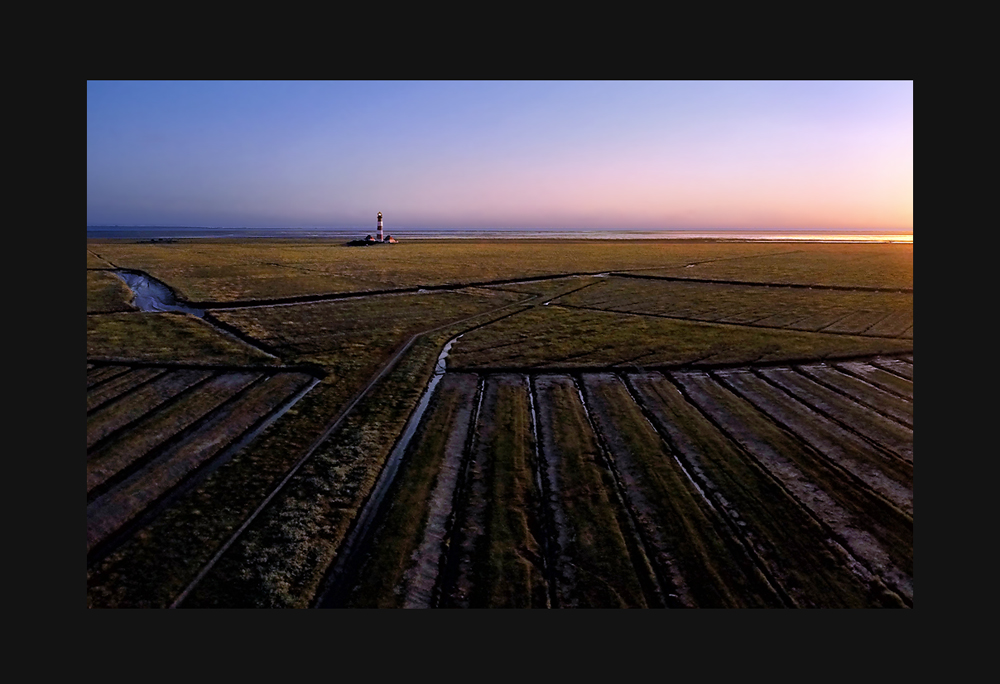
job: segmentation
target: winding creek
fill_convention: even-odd
[[[205,310],[190,307],[178,303],[175,295],[167,285],[145,274],[120,269],[111,272],[124,281],[134,295],[133,304],[140,310],[146,312],[179,312],[188,313],[199,318],[204,318]]]

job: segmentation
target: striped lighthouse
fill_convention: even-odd
[[[382,213],[378,211],[377,218],[378,238],[378,242],[383,242],[383,232]]]

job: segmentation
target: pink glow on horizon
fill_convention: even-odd
[[[109,83],[88,83],[88,225],[325,226],[370,224],[376,210],[384,211],[387,226],[657,230],[715,229],[913,231],[912,82],[419,82]]]

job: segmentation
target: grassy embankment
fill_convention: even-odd
[[[877,448],[861,437],[797,401],[788,399],[784,393],[750,372],[742,371],[728,371],[718,373],[717,379],[748,401],[760,412],[811,447],[828,461],[843,470],[847,477],[856,479],[858,486],[872,490],[894,506],[912,522],[913,506],[913,464]],[[864,414],[872,421],[880,418],[864,410],[860,420],[865,421]]]
[[[483,408],[470,470],[472,480],[456,513],[461,530],[449,543],[463,549],[451,554],[444,575],[453,576],[461,565],[465,570],[459,597],[443,585],[442,606],[495,607],[546,606],[546,584],[542,575],[539,545],[532,532],[529,518],[538,501],[532,473],[533,446],[527,392],[523,378],[501,378],[491,377],[484,391]],[[461,409],[471,402],[475,384],[458,391],[447,382],[461,374],[450,374],[441,385],[434,406],[429,410],[389,497],[393,503],[372,542],[372,556],[359,574],[360,580],[346,604],[350,607],[401,607],[410,603],[413,587],[406,585],[422,555],[418,549],[428,538],[428,518],[451,514],[452,496],[445,502],[435,500],[446,455],[445,444],[451,442],[457,428],[463,437],[466,431],[454,422]],[[440,567],[440,535],[431,533],[430,539],[436,548],[434,570]],[[446,579],[434,577],[438,584]]]
[[[844,564],[842,557],[826,543],[827,531],[763,469],[728,439],[691,404],[684,399],[677,387],[661,375],[653,373],[629,375],[628,380],[644,407],[648,409],[652,420],[709,498],[743,529],[744,538],[766,569],[769,575],[796,607],[869,607],[868,587]]]
[[[628,496],[657,552],[653,557],[662,563],[660,575],[672,581],[680,603],[688,607],[736,608],[741,607],[782,607],[780,599],[735,540],[724,522],[704,500],[630,396],[626,388],[618,378],[609,374],[584,375],[585,395],[595,421],[612,455],[615,466],[626,480]]]

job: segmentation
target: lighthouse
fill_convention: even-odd
[[[378,242],[383,242],[383,232],[382,213],[378,211],[377,218],[378,238]]]

